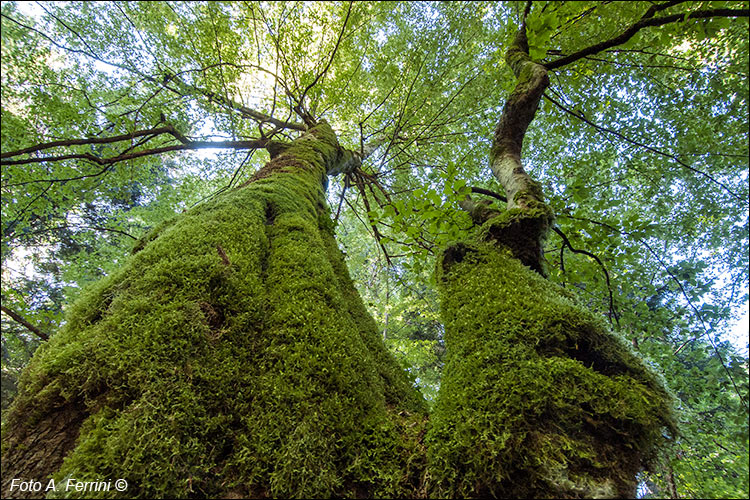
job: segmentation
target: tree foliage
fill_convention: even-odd
[[[344,146],[366,157],[360,169],[329,180],[328,194],[340,245],[347,251],[350,271],[389,345],[430,401],[437,393],[445,351],[432,278],[435,255],[470,229],[471,219],[458,203],[467,195],[502,209],[504,192],[487,167],[493,130],[516,80],[502,56],[524,17],[525,3],[330,2],[219,2],[39,3],[2,3],[2,304],[50,336],[60,327],[66,307],[85,285],[117,270],[138,238],[179,212],[245,182],[268,160],[267,145],[297,137],[311,118],[329,121]],[[748,71],[747,2],[533,2],[526,18],[530,56],[550,69],[550,85],[524,140],[523,162],[539,183],[557,219],[544,248],[549,279],[575,291],[592,310],[600,312],[663,375],[680,401],[680,436],[658,469],[643,479],[657,494],[699,497],[746,496],[748,489],[748,360],[723,337],[748,295]],[[5,313],[3,317],[3,405],[12,392],[17,375],[41,339]]]

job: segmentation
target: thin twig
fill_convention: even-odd
[[[568,247],[571,252],[586,255],[595,260],[604,273],[607,285],[609,297],[609,309],[610,311],[609,318],[611,324],[613,316],[618,327],[620,326],[618,314],[615,307],[612,288],[609,274],[606,267],[598,256],[588,251],[574,248],[565,234],[556,226],[552,226],[552,230],[562,238],[564,245]],[[562,261],[562,247],[561,249],[561,263]]]
[[[676,156],[640,142],[629,138],[618,132],[598,125],[585,117],[582,113],[571,110],[555,100],[545,93],[544,97],[558,108],[600,131],[614,135],[622,139],[627,142],[640,147],[657,154],[671,159],[681,166],[708,179],[711,182],[719,186],[733,197],[740,201],[744,201],[742,197],[735,193],[727,186],[710,175],[687,164],[682,161]]]

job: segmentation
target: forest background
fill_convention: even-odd
[[[329,121],[345,147],[370,153],[358,172],[330,178],[327,195],[339,244],[346,254],[349,271],[385,342],[430,404],[437,398],[445,356],[444,333],[433,277],[435,257],[472,224],[458,203],[468,194],[501,205],[502,189],[486,167],[492,131],[515,80],[502,58],[509,38],[516,32],[525,3],[218,3],[110,3],[2,2],[2,408],[9,408],[19,376],[38,346],[63,326],[65,309],[88,285],[118,269],[141,237],[164,222],[247,181],[269,158],[267,151],[248,145],[259,138],[294,138],[295,108],[304,100],[307,112]],[[717,16],[645,27],[626,40],[581,57],[556,69],[524,143],[524,167],[541,183],[557,224],[544,247],[549,279],[575,291],[661,373],[679,399],[681,435],[663,459],[662,469],[643,475],[641,494],[701,498],[748,497],[748,352],[728,341],[728,332],[748,305],[748,19]],[[656,4],[662,13],[747,9],[748,2],[534,2],[527,21],[531,58],[552,64],[625,30]],[[81,143],[5,156],[36,144],[82,139]],[[124,142],[96,142],[96,138],[129,136]]]

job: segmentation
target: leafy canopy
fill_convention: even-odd
[[[296,138],[308,119],[327,118],[346,147],[369,155],[359,171],[330,180],[329,195],[340,241],[348,252],[350,269],[389,343],[430,398],[437,390],[444,348],[431,282],[432,257],[471,226],[470,218],[458,208],[458,200],[478,188],[503,194],[486,165],[493,129],[515,80],[502,58],[508,40],[517,30],[524,3],[334,2],[227,2],[2,3],[2,304],[53,334],[65,306],[85,284],[115,270],[135,240],[152,227],[200,201],[246,181],[269,157],[262,144]],[[748,15],[720,15],[747,9],[747,2],[533,2],[527,22],[531,56],[551,68],[551,85],[525,138],[524,162],[558,216],[546,250],[551,279],[578,292],[658,366],[683,401],[684,438],[670,459],[679,492],[696,497],[747,495],[747,360],[721,337],[748,295]],[[34,335],[3,315],[3,380],[12,380],[38,342]],[[607,47],[607,43],[639,23],[644,24],[631,36]],[[581,57],[583,48],[604,47]],[[33,149],[58,140],[64,145]]]

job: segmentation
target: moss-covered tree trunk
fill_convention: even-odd
[[[110,491],[67,491],[69,497],[242,497],[415,496],[424,454],[419,442],[424,416],[424,401],[385,349],[374,324],[354,288],[334,238],[322,186],[326,175],[357,159],[340,147],[330,127],[323,122],[289,145],[271,148],[272,160],[246,185],[184,214],[149,234],[123,269],[94,286],[70,309],[65,327],[37,352],[22,378],[20,391],[3,430],[3,497],[44,496],[49,476],[57,481],[58,496],[64,493],[67,480],[113,482]],[[11,490],[13,478],[42,482],[42,492]],[[114,488],[115,479],[126,479],[128,490],[119,494]]]
[[[427,441],[433,494],[444,497],[560,498],[634,497],[637,472],[654,456],[666,427],[675,432],[669,396],[662,383],[619,337],[609,331],[601,318],[576,302],[572,295],[544,278],[543,241],[553,219],[539,186],[524,170],[520,162],[523,139],[549,81],[546,68],[530,59],[523,24],[505,56],[518,79],[497,126],[490,157],[491,168],[508,195],[504,212],[467,198],[461,205],[472,214],[476,227],[472,235],[448,248],[437,264],[442,313],[446,334],[447,359]]]
[[[449,497],[553,498],[634,497],[637,473],[650,458],[663,438],[662,429],[672,426],[668,396],[658,378],[630,351],[628,345],[608,330],[602,319],[575,301],[573,296],[515,259],[511,249],[486,237],[492,219],[473,238],[449,247],[438,266],[442,316],[445,322],[447,358],[429,436],[430,474],[435,484],[435,495]]]

